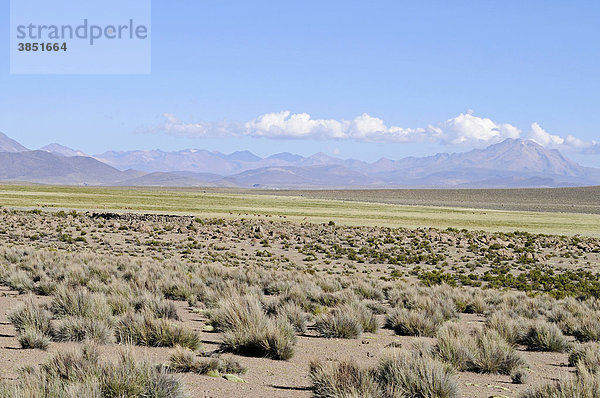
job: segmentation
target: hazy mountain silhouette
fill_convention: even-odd
[[[81,151],[75,150],[65,146],[56,143],[52,143],[41,148],[41,150],[56,154],[57,154],[69,157],[76,156],[89,156]]]
[[[0,152],[17,152],[28,151],[28,149],[16,141],[5,135],[4,133],[0,132]]]
[[[460,153],[443,153],[425,157],[409,157],[397,160],[383,158],[373,163],[352,159],[342,159],[319,153],[306,157],[289,153],[281,153],[262,158],[248,151],[240,151],[229,154],[196,149],[168,152],[158,150],[144,151],[111,151],[92,157],[59,144],[51,144],[37,151],[31,151],[0,132],[0,180],[58,184],[74,184],[136,186],[212,186],[286,188],[324,188],[463,187],[550,187],[596,185],[600,184],[600,169],[583,167],[563,156],[559,151],[548,149],[532,141],[517,139],[509,139],[486,148]]]

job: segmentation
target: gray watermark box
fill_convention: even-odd
[[[11,0],[10,21],[10,73],[15,74],[149,74],[151,70],[151,0]]]

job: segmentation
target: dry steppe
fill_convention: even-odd
[[[599,238],[513,232],[491,232],[450,228],[404,228],[338,225],[334,222],[291,222],[280,216],[255,214],[224,218],[101,211],[16,210],[0,209],[0,356],[3,360],[1,396],[14,396],[323,397],[552,397],[553,389],[530,391],[555,382],[576,396],[582,389],[599,385],[596,371],[600,369]]]

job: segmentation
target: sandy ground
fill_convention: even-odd
[[[310,329],[305,335],[299,336],[295,355],[290,361],[277,361],[265,358],[235,356],[248,370],[243,377],[246,383],[236,383],[220,378],[191,374],[180,375],[191,397],[231,398],[260,397],[312,397],[308,369],[310,361],[318,358],[330,361],[351,359],[364,366],[375,365],[382,353],[389,349],[390,344],[408,346],[417,341],[435,341],[427,338],[397,336],[390,330],[382,329],[376,334],[364,333],[360,338],[353,340],[318,338]],[[553,381],[568,375],[573,369],[567,367],[567,354],[531,352],[522,351],[531,369],[528,385],[513,385],[509,376],[479,374],[466,372],[458,374],[461,397],[480,398],[495,396],[515,397],[528,386]],[[5,315],[23,301],[24,296],[3,287],[0,291],[0,357],[3,361],[2,378],[13,381],[18,375],[18,369],[27,365],[37,365],[55,352],[75,349],[76,343],[52,343],[47,351],[21,349],[14,329]],[[206,320],[203,316],[192,312],[182,303],[178,303],[178,313],[184,323],[200,333],[203,343],[203,351],[207,354],[218,351],[220,334],[201,332]],[[154,363],[166,363],[173,349],[167,348],[132,347],[136,358]],[[483,322],[483,317],[470,314],[462,314],[461,319],[466,332]],[[124,347],[117,345],[106,345],[99,348],[107,358],[114,357]],[[40,303],[47,302],[47,297],[37,297]]]

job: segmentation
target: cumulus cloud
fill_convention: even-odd
[[[543,146],[557,146],[565,144],[565,139],[561,137],[556,135],[552,135],[544,130],[538,123],[533,123],[531,126],[531,132],[529,138],[534,141]]]
[[[446,143],[455,144],[468,144],[473,145],[499,142],[507,138],[520,138],[521,132],[519,129],[509,124],[498,124],[488,118],[481,118],[473,115],[471,111],[448,120],[441,124],[441,128],[445,133],[446,139]]]
[[[586,141],[578,138],[572,135],[568,135],[564,138],[558,135],[552,135],[545,130],[537,123],[533,123],[528,138],[543,146],[556,149],[586,153],[600,153],[600,143],[594,140],[590,141]]]
[[[431,127],[426,128],[410,129],[393,126],[388,127],[382,119],[371,116],[365,113],[351,120],[312,119],[307,113],[297,114],[292,114],[288,111],[267,114],[245,124],[247,136],[290,139],[304,138],[309,139],[329,139],[338,140],[342,139],[371,142],[421,142],[429,139],[431,135],[440,133]]]
[[[397,126],[389,126],[381,119],[365,113],[350,120],[315,119],[306,113],[294,114],[288,111],[263,114],[255,119],[243,123],[223,122],[203,122],[189,123],[179,120],[175,115],[167,113],[163,115],[165,119],[163,124],[149,132],[162,132],[170,135],[202,138],[217,137],[250,137],[274,139],[347,140],[362,142],[405,143],[434,143],[450,145],[483,146],[499,142],[509,138],[520,138],[522,134],[521,130],[510,124],[496,122],[490,119],[476,116],[470,110],[446,121],[424,127],[414,128],[405,128]],[[532,123],[528,138],[544,146],[585,152],[600,153],[600,143],[595,141],[584,141],[571,135],[562,137],[548,133],[537,123]]]
[[[319,120],[312,119],[308,113],[292,114],[288,111],[283,111],[278,113],[270,113],[259,116],[257,119],[245,123],[246,134],[255,137],[263,137],[279,139],[342,139],[347,138],[346,134],[347,130],[347,122],[328,119]]]

